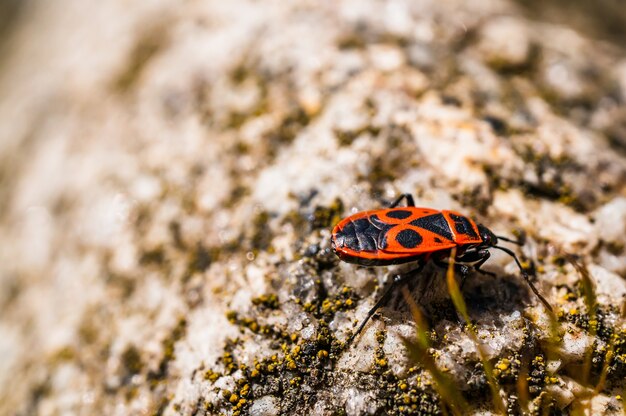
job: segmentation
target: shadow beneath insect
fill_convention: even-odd
[[[515,275],[508,275],[504,273],[498,273],[497,277],[484,276],[474,273],[473,279],[469,279],[463,292],[469,311],[473,316],[477,316],[496,313],[507,314],[520,310],[532,303],[533,296],[526,283]]]
[[[486,276],[473,271],[468,275],[462,290],[463,296],[467,305],[470,316],[473,320],[497,320],[500,315],[508,315],[516,311],[520,311],[530,303],[531,294],[525,282],[515,275],[508,275],[501,270],[494,268],[497,277]],[[416,304],[420,306],[429,325],[433,325],[442,320],[446,320],[459,323],[463,321],[453,304],[448,291],[445,275],[446,271],[434,265],[428,265],[422,272],[406,279],[404,284],[409,290]],[[373,319],[378,319],[382,318],[389,324],[412,321],[412,316],[408,306],[401,293],[401,287],[397,287],[387,303],[379,309]]]

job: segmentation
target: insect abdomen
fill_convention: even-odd
[[[347,222],[341,230],[336,233],[335,238],[335,244],[339,247],[345,247],[358,252],[366,251],[367,252],[374,252],[382,250],[386,247],[386,241],[385,236],[388,226],[380,221],[376,215],[364,217],[353,220]]]

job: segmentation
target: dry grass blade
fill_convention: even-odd
[[[468,311],[459,287],[455,279],[454,266],[454,259],[457,251],[453,248],[450,255],[449,266],[447,272],[447,281],[449,292],[455,307],[458,312],[465,320],[468,334],[472,340],[479,354],[487,379],[491,391],[493,404],[496,411],[501,414],[506,414],[506,408],[500,396],[500,387],[493,373],[493,368],[491,363],[487,358],[485,353],[472,326]]]
[[[578,399],[573,402],[572,402],[570,415],[573,416],[584,416],[586,415],[584,403],[580,400]]]
[[[519,371],[519,374],[517,379],[516,386],[518,397],[518,401],[520,408],[521,413],[525,415],[529,413],[529,403],[530,401],[528,383],[528,376],[529,360],[526,356],[523,361]]]
[[[432,357],[428,352],[430,345],[428,329],[422,314],[415,302],[411,297],[405,286],[402,290],[403,295],[409,306],[414,319],[416,323],[417,335],[417,342],[404,337],[402,338],[410,356],[415,362],[421,364],[431,375],[434,382],[434,386],[441,398],[442,402],[442,411],[445,412],[446,405],[456,415],[463,415],[468,413],[468,405],[451,378],[440,370]]]
[[[582,264],[572,255],[566,254],[566,258],[575,268],[581,277],[583,296],[589,319],[589,333],[591,337],[595,337],[597,330],[597,301],[593,282],[586,265]],[[589,377],[591,371],[592,357],[594,349],[593,344],[585,355],[585,360],[584,360],[581,380],[583,384],[588,385]]]
[[[410,295],[410,294],[406,286],[402,286],[402,293],[405,300],[409,306],[411,313],[416,324],[417,335],[417,339],[420,345],[425,349],[430,348],[430,342],[428,325],[421,312],[418,306]]]
[[[548,315],[549,323],[548,327],[549,335],[545,348],[546,355],[548,360],[558,359],[560,353],[559,350],[562,339],[559,330],[560,328],[557,316],[551,311],[547,311]]]

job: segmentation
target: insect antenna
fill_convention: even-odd
[[[526,281],[535,295],[538,297],[543,304],[549,311],[553,313],[553,310],[551,306],[543,296],[539,292],[530,279],[528,275],[524,270],[520,262],[514,252],[504,247],[496,246],[492,247],[503,251],[513,257],[517,265],[521,272],[523,277]]]
[[[523,242],[519,240],[514,240],[503,236],[497,235],[496,236],[498,240],[502,240],[508,242],[521,246],[523,245]]]

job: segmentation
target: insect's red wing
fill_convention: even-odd
[[[431,227],[425,228],[416,224],[432,223],[429,219],[437,219],[441,228],[449,229],[447,223],[439,211],[433,209],[416,207],[405,207],[383,210],[379,210],[379,216],[387,223],[396,225],[387,232],[386,237],[386,247],[382,250],[386,253],[395,254],[415,254],[428,253],[443,250],[456,246],[450,235],[446,236],[441,233],[436,232],[437,227]]]
[[[460,213],[447,210],[442,211],[450,228],[454,234],[454,240],[457,245],[464,245],[479,244],[483,242],[475,222],[470,218]]]

